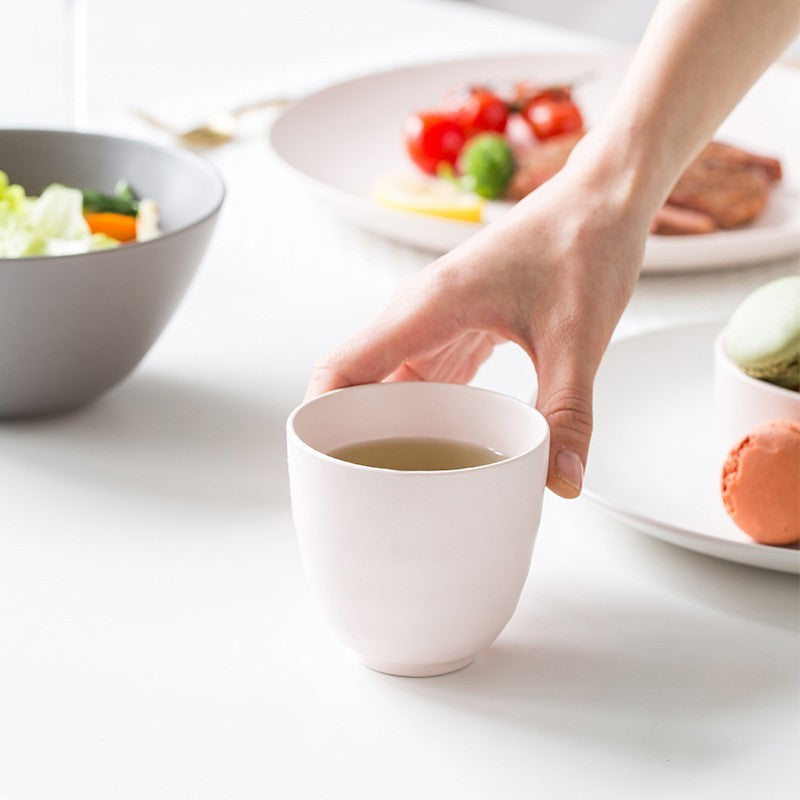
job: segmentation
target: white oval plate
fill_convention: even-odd
[[[722,463],[728,444],[721,441],[716,430],[713,394],[713,342],[724,321],[663,329],[623,339],[610,345],[596,379],[594,399],[595,429],[585,481],[584,495],[609,514],[632,527],[676,545],[723,559],[790,573],[800,573],[800,551],[796,546],[784,548],[757,544],[738,529],[724,511],[719,490]]]
[[[397,241],[441,254],[463,242],[478,229],[479,225],[383,208],[372,199],[373,186],[382,174],[416,170],[405,154],[401,131],[404,116],[415,110],[436,106],[447,89],[464,82],[501,85],[527,77],[545,83],[569,82],[581,76],[592,75],[575,92],[589,124],[599,116],[621,78],[630,55],[616,52],[600,54],[543,53],[535,55],[489,57],[418,65],[377,73],[340,83],[309,96],[287,110],[273,125],[269,139],[275,152],[306,184],[308,189],[342,217],[366,229]],[[755,223],[743,229],[700,236],[649,237],[643,270],[657,272],[721,268],[780,257],[800,250],[800,209],[793,186],[800,175],[800,154],[795,144],[800,138],[800,106],[789,101],[800,89],[800,72],[775,66],[764,76],[721,128],[719,138],[764,154],[780,156],[787,173],[783,183],[773,191],[770,207]],[[488,205],[487,221],[503,214],[510,204],[498,201]]]

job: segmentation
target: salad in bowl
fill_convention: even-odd
[[[132,241],[146,241],[160,236],[158,203],[150,198],[139,198],[128,182],[120,179],[111,195],[96,191],[71,187],[56,183],[49,184],[39,196],[28,196],[22,185],[10,183],[8,175],[0,169],[0,258],[18,258],[32,256],[51,256],[72,255],[118,247]]]

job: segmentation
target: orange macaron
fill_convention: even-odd
[[[755,428],[730,451],[723,465],[721,485],[722,499],[727,511],[737,526],[757,542],[772,545],[786,545],[800,540],[800,424],[790,421],[781,420],[765,423]]]

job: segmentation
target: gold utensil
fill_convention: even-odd
[[[277,108],[289,105],[293,101],[286,98],[271,98],[244,104],[230,110],[215,113],[204,123],[189,130],[180,130],[139,109],[132,109],[133,113],[152,126],[170,135],[182,144],[195,148],[213,148],[229,142],[235,138],[240,117],[250,112],[270,108]]]

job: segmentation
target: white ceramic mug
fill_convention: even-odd
[[[395,675],[422,676],[441,674],[461,668],[495,640],[513,614],[527,576],[540,516],[548,462],[549,430],[546,421],[533,407],[510,397],[474,387],[441,383],[411,382],[364,385],[331,392],[297,408],[288,419],[287,430],[292,509],[306,574],[336,635],[368,667]],[[440,471],[398,471],[357,465],[328,456],[332,450],[360,442],[397,436],[450,439],[493,448],[508,457],[501,461],[467,469]]]

